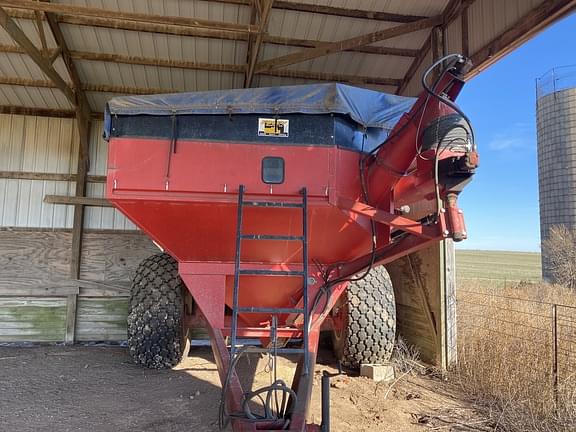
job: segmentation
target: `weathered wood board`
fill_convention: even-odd
[[[77,314],[76,329],[76,341],[122,341],[127,339],[127,325],[126,321],[128,308],[128,302],[127,298],[79,298]]]
[[[139,263],[148,256],[159,252],[159,249],[146,236],[139,232],[132,233],[84,233],[83,242],[80,278],[88,280],[112,282],[119,285],[128,285]]]
[[[15,297],[0,298],[0,342],[55,342],[64,341],[66,326],[66,298]]]
[[[397,311],[397,333],[409,344],[417,348],[423,361],[445,368],[452,364],[456,358],[455,274],[454,247],[452,241],[446,241],[400,259],[387,265],[394,287]]]
[[[66,333],[67,298],[63,297],[0,297],[0,342],[64,342]],[[126,322],[128,303],[127,298],[93,298],[86,297],[78,299],[75,327],[75,341],[121,341],[126,340]]]
[[[71,238],[70,232],[20,231],[0,231],[0,288],[46,287],[57,286],[58,282],[69,278]]]
[[[81,281],[70,279],[70,256],[72,237],[70,230],[47,231],[43,230],[5,230],[0,230],[0,342],[122,341],[126,339],[127,296],[132,275],[140,261],[150,255],[158,252],[158,248],[140,232],[88,232],[84,234],[81,262]]]
[[[52,231],[0,230],[0,295],[4,295],[12,289],[29,288],[40,291],[61,286],[69,281],[72,235],[69,230]],[[139,262],[150,255],[158,252],[158,248],[140,232],[99,233],[89,232],[84,234],[81,264],[81,279],[105,282],[114,285],[127,287]],[[98,296],[97,289],[90,289],[90,296]]]

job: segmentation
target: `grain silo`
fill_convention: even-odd
[[[543,243],[548,238],[550,228],[555,225],[564,225],[572,229],[576,229],[576,66],[566,66],[552,69],[537,80],[536,86],[537,98],[538,160],[541,239]],[[544,279],[551,280],[551,270],[543,252],[542,261]]]

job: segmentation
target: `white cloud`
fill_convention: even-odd
[[[488,149],[495,151],[506,151],[533,147],[535,144],[535,132],[531,124],[519,122],[511,125],[507,128],[505,130],[494,133],[488,143]]]

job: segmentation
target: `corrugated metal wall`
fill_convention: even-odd
[[[109,207],[87,207],[85,215],[85,228],[90,229],[109,229],[132,230],[137,228],[132,223],[118,211]],[[94,175],[106,175],[108,144],[102,137],[103,127],[103,121],[93,121],[92,125],[90,145],[90,169],[89,174]],[[105,193],[105,183],[89,183],[87,189],[87,196],[92,197],[104,197]]]
[[[469,34],[470,48],[471,53],[474,53],[490,42],[502,33],[514,25],[518,23],[519,19],[544,0],[476,0],[469,9],[469,22],[470,30]]]
[[[18,171],[63,173],[68,174],[74,172],[77,161],[77,132],[72,119],[49,118],[13,115],[0,115],[0,171]],[[43,197],[47,194],[70,195],[74,193],[74,185],[69,182],[34,180],[22,180],[0,179],[0,226],[60,228],[72,226],[73,211],[67,206],[57,206],[43,203]]]
[[[71,174],[75,173],[77,164],[78,138],[74,119],[40,117],[0,114],[0,171]],[[73,195],[75,191],[74,183],[66,181],[0,179],[0,227],[53,228],[72,228],[73,210],[72,206],[48,204],[43,202],[44,195]],[[111,208],[99,208],[89,207],[86,212],[85,229],[108,229],[131,230],[136,227],[117,211]],[[102,138],[102,121],[94,121],[92,127],[90,156],[91,162],[90,175],[106,175],[107,144]],[[88,188],[88,197],[104,197],[104,183],[89,183]]]

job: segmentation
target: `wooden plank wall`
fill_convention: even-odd
[[[65,297],[0,297],[0,342],[20,342],[24,341],[37,342],[55,342],[64,341],[66,329],[66,305],[67,301]]]
[[[131,277],[139,262],[145,257],[158,252],[158,248],[140,232],[105,232],[89,231],[84,234],[81,264],[81,281],[69,280],[70,252],[72,237],[71,229],[48,231],[24,229],[0,229],[0,342],[117,341],[126,339],[127,296]],[[76,301],[75,314],[69,315]]]

